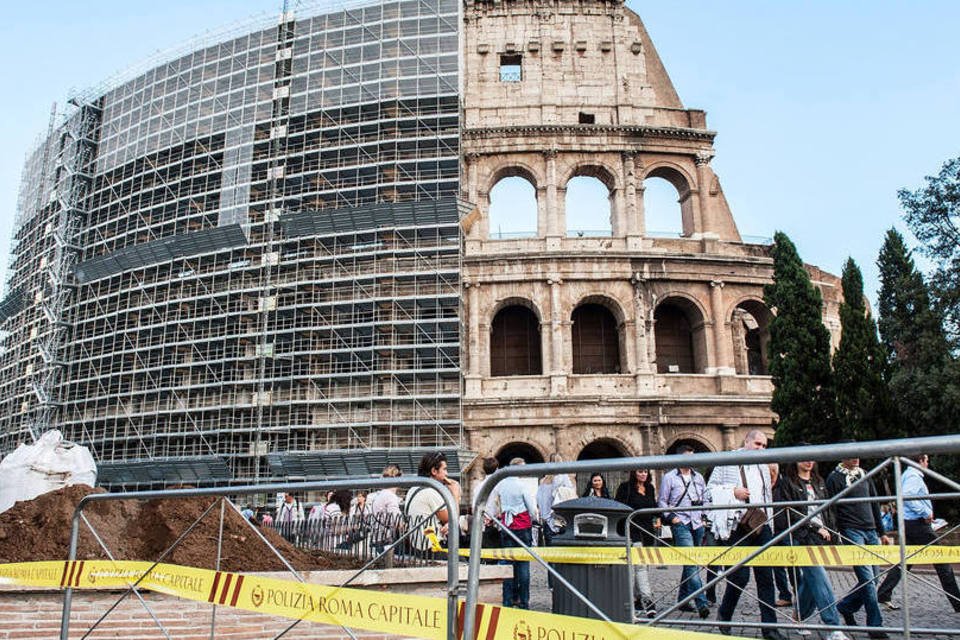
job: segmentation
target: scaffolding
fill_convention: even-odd
[[[68,117],[53,128],[25,165],[10,282],[0,318],[5,335],[0,369],[0,452],[52,427],[89,446],[102,466],[156,461],[156,468],[174,468],[172,460],[225,459],[234,481],[278,479],[268,453],[424,447],[462,448],[459,353],[460,250],[458,49],[456,0],[404,0],[361,3],[310,15],[282,14],[277,23],[184,53],[122,82],[81,94]]]

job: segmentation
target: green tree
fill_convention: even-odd
[[[778,445],[787,445],[802,441],[821,443],[835,440],[835,422],[830,356],[830,336],[822,321],[822,297],[813,285],[792,241],[783,232],[776,232],[772,253],[774,264],[773,283],[765,287],[765,303],[776,312],[770,326],[769,359],[774,386],[772,408],[779,416],[775,440]]]
[[[881,283],[878,302],[880,336],[886,352],[890,368],[890,391],[901,419],[902,430],[912,435],[931,435],[956,432],[960,399],[957,364],[952,356],[943,328],[941,316],[933,305],[923,276],[918,270],[901,234],[894,229],[889,229],[878,259]]]
[[[862,273],[854,260],[849,257],[842,271],[843,302],[840,307],[841,341],[833,357],[834,383],[837,419],[845,436],[862,441],[899,437],[903,435],[899,430],[888,388],[886,355],[877,335],[877,327],[865,304]]]
[[[956,347],[960,341],[960,157],[946,162],[937,176],[927,176],[925,186],[914,191],[901,189],[898,194],[907,224],[920,242],[920,252],[934,262],[935,268],[930,275],[929,283],[933,299],[944,319],[946,333]]]

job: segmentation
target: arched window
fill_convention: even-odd
[[[533,445],[523,442],[513,442],[504,446],[497,452],[495,456],[501,468],[509,465],[511,460],[518,457],[523,458],[527,464],[535,464],[544,462],[543,456]]]
[[[644,215],[645,221],[646,235],[653,237],[674,237],[683,235],[683,221],[679,200],[680,196],[675,186],[665,179],[657,177],[646,178],[643,184]]]
[[[500,179],[489,192],[489,238],[494,239],[504,239],[522,237],[535,237],[538,232],[538,210],[535,186],[524,177],[514,175]]]
[[[705,351],[706,341],[702,315],[694,304],[684,298],[671,298],[659,305],[654,312],[655,326],[656,360],[658,373],[702,373],[706,365]]]
[[[601,304],[589,303],[577,306],[572,315],[572,336],[573,374],[604,374],[621,372],[620,353],[620,339],[616,320],[611,311]]]
[[[623,458],[629,454],[617,441],[601,438],[587,444],[578,455],[577,461]],[[611,497],[615,495],[616,490],[620,483],[627,479],[629,472],[625,471],[602,471],[601,473]],[[576,475],[578,495],[583,495],[589,485],[592,472],[584,472]]]
[[[753,300],[748,300],[738,305],[734,311],[731,324],[736,372],[742,375],[768,375],[769,371],[767,355],[767,349],[769,341],[769,325],[773,315],[763,303]]]
[[[527,307],[519,305],[511,305],[500,310],[493,319],[490,340],[490,376],[541,375],[542,369],[539,321],[535,313]]]
[[[611,195],[610,191],[602,181],[595,177],[582,175],[574,177],[568,181],[566,188],[565,204],[567,235],[573,237],[586,237],[612,236]]]

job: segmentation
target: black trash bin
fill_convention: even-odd
[[[566,501],[553,506],[553,510],[564,518],[567,524],[565,531],[553,538],[553,546],[606,547],[626,548],[623,522],[632,510],[621,502],[592,496]],[[633,605],[629,596],[630,567],[626,565],[596,564],[553,564],[553,568],[574,587],[614,622],[633,622]],[[557,580],[553,582],[552,613],[583,617],[600,618],[582,600]]]

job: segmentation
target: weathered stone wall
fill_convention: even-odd
[[[465,2],[464,72],[463,197],[478,206],[479,218],[466,232],[464,263],[464,420],[469,448],[484,455],[496,454],[509,444],[524,444],[544,460],[553,452],[575,460],[589,443],[604,442],[627,456],[662,452],[681,439],[711,450],[734,448],[749,429],[772,427],[775,418],[769,407],[772,386],[768,376],[749,374],[739,305],[746,305],[768,319],[770,311],[763,307],[763,287],[773,276],[768,246],[743,243],[717,177],[711,169],[714,133],[707,129],[704,111],[685,110],[640,19],[617,0]],[[490,377],[490,325],[499,310],[514,303],[533,309],[539,322],[542,375]],[[616,374],[573,375],[571,313],[583,302],[599,303],[611,311],[619,333],[620,365]],[[534,185],[537,202],[537,237],[504,240],[491,238],[488,217],[491,188],[504,177],[521,176]],[[564,195],[569,179],[582,175],[598,178],[610,191],[610,237],[568,237]],[[655,310],[666,301],[684,306],[693,334],[695,373],[657,373]],[[665,178],[678,189],[683,232],[678,239],[653,238],[645,232],[642,183],[649,177]],[[825,297],[824,318],[836,345],[839,339],[839,283],[836,277],[810,266],[811,276]],[[498,73],[502,55],[520,57],[520,81],[503,81]],[[582,123],[581,113],[594,116],[594,124]]]

